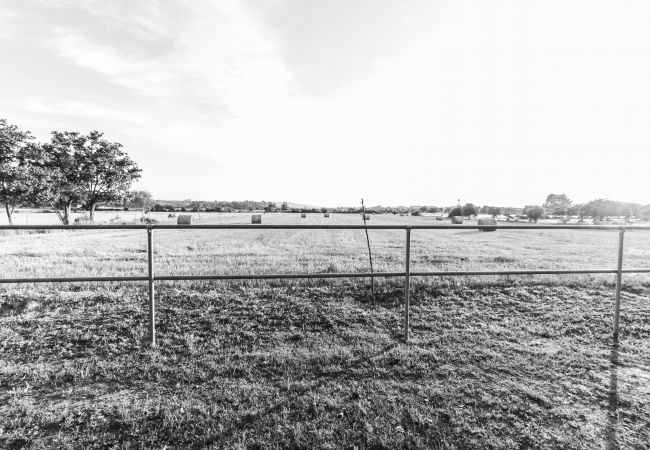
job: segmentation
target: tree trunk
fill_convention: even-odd
[[[72,203],[67,203],[64,207],[63,224],[66,225],[70,225],[71,204]]]
[[[95,203],[91,203],[89,209],[89,219],[91,223],[94,223],[94,216],[96,204]]]
[[[5,202],[5,207],[9,225],[13,225],[13,220],[12,215],[13,209],[14,208],[10,209],[8,204],[6,203]]]

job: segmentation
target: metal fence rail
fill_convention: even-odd
[[[154,224],[150,225],[76,225],[72,226],[56,225],[0,225],[0,230],[147,230],[147,259],[148,271],[147,276],[117,277],[53,277],[31,278],[0,278],[0,284],[17,283],[99,282],[148,281],[149,319],[149,337],[151,346],[156,346],[155,281],[215,280],[288,279],[369,278],[405,277],[404,318],[404,339],[408,342],[410,330],[410,277],[472,276],[525,275],[602,274],[616,274],[616,282],[613,326],[613,338],[618,340],[619,330],[622,273],[650,273],[650,268],[622,269],[624,236],[626,231],[637,230],[650,231],[650,226],[582,225],[414,225],[323,225],[311,224],[289,225],[235,224],[217,224],[177,225]],[[154,270],[153,253],[153,233],[155,229],[164,230],[229,230],[236,229],[306,230],[405,230],[405,272],[393,272],[307,273],[252,274],[232,275],[156,275]],[[448,230],[450,229],[495,230],[595,230],[610,231],[614,230],[619,231],[617,269],[535,270],[477,271],[445,271],[411,272],[410,268],[411,234],[412,230]]]

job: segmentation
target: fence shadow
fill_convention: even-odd
[[[619,402],[618,385],[618,367],[619,363],[618,342],[615,341],[610,354],[610,379],[608,397],[607,426],[605,435],[606,443],[608,449],[619,449],[620,447],[618,441],[618,406]]]

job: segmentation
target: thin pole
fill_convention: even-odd
[[[407,227],[406,232],[406,250],[405,273],[405,290],[404,313],[404,337],[406,343],[409,339],[410,319],[410,243],[411,229]]]
[[[370,269],[372,275],[374,273],[373,266],[372,255],[369,238],[368,230],[369,229],[365,228],[365,232],[367,241],[367,245],[369,253],[369,257]],[[364,202],[362,197],[361,201],[362,205],[362,214],[363,218],[364,226],[367,226],[366,219],[366,214]],[[373,305],[375,303],[374,282],[374,276],[371,276],[371,289]]]
[[[153,251],[153,230],[149,227],[147,230],[148,265],[148,276],[149,298],[149,335],[151,347],[156,347],[155,320],[155,304],[154,281]]]
[[[616,280],[616,291],[614,313],[613,336],[616,341],[618,339],[619,331],[620,303],[622,279],[623,248],[625,230],[621,229],[619,232],[618,255],[617,269]]]

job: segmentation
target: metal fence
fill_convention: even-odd
[[[471,276],[512,275],[616,274],[616,280],[613,325],[613,338],[618,340],[619,330],[620,305],[622,273],[650,273],[650,269],[623,269],[623,246],[625,232],[635,230],[650,230],[650,226],[580,225],[410,225],[319,225],[315,224],[287,225],[220,224],[174,225],[155,224],[151,225],[32,225],[0,226],[1,230],[145,230],[147,234],[147,250],[148,276],[117,277],[58,277],[30,278],[0,278],[0,284],[15,283],[97,282],[148,281],[149,331],[150,344],[156,347],[155,281],[207,280],[296,279],[351,278],[372,278],[404,277],[405,288],[404,307],[404,340],[409,341],[410,317],[411,277]],[[203,230],[335,230],[405,230],[405,270],[400,272],[307,273],[253,274],[229,275],[155,275],[153,258],[154,230],[184,230],[182,229]],[[495,230],[586,230],[619,231],[617,267],[613,269],[537,270],[460,271],[410,272],[411,232],[415,230],[451,230],[449,229]]]

